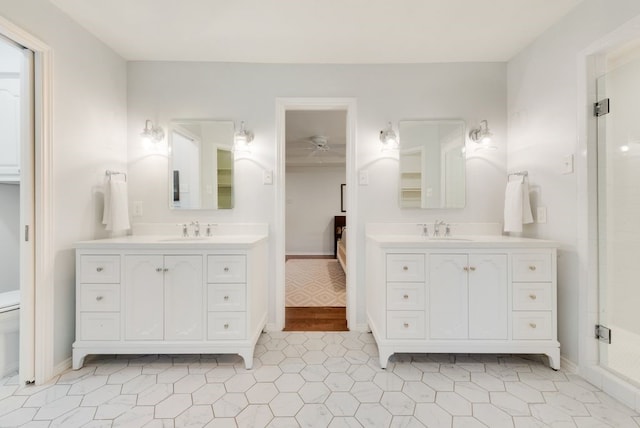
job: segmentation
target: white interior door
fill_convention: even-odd
[[[617,67],[597,80],[598,100],[609,99],[610,113],[598,116],[598,230],[599,260],[599,323],[611,330],[611,343],[600,341],[600,365],[636,382],[640,382],[640,317],[638,306],[640,298],[638,253],[640,254],[640,157],[640,122],[637,118],[640,111],[640,59],[636,58]]]
[[[35,261],[34,226],[35,195],[34,182],[34,149],[35,145],[34,134],[35,127],[34,116],[34,53],[28,49],[22,49],[23,57],[21,73],[21,132],[20,207],[20,228],[21,232],[20,247],[20,279],[21,299],[20,322],[20,351],[19,376],[21,384],[35,379]]]

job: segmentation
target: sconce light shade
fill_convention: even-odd
[[[491,139],[493,135],[488,128],[488,124],[487,120],[482,120],[480,123],[480,127],[470,130],[469,135],[470,140],[476,143],[481,144],[487,146],[491,143]]]
[[[387,128],[380,131],[380,135],[379,137],[381,142],[383,143],[384,149],[398,149],[399,141],[396,134],[393,129],[391,122],[388,122]]]
[[[145,126],[142,133],[141,132],[141,137],[150,141],[157,142],[161,142],[164,138],[165,134],[163,129],[159,126],[154,125],[151,120],[145,120]]]
[[[246,130],[245,129],[244,121],[241,122],[240,130],[234,134],[234,152],[250,152],[250,144],[253,140],[254,137],[252,133]]]

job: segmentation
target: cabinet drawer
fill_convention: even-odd
[[[120,283],[120,257],[117,255],[84,255],[80,257],[80,282],[85,283]]]
[[[387,339],[425,339],[425,315],[424,311],[387,311]]]
[[[424,310],[425,306],[424,300],[425,292],[425,283],[387,283],[387,310],[402,310],[406,311],[419,310]]]
[[[538,253],[540,254],[515,254],[512,259],[513,263],[512,273],[513,277],[513,281],[532,282],[539,282],[552,281],[552,265],[551,254]]]
[[[100,312],[96,313],[90,312],[80,313],[80,340],[93,340],[97,341],[120,340],[120,314],[116,313]]]
[[[387,254],[386,266],[387,270],[387,281],[394,282],[420,282],[425,280],[425,257],[421,254]]]
[[[208,340],[225,339],[245,339],[246,323],[246,312],[208,312]]]
[[[244,311],[246,308],[246,291],[245,284],[208,284],[208,311]]]
[[[532,311],[543,310],[552,310],[552,295],[551,291],[552,285],[551,283],[513,283],[513,310],[528,310]]]
[[[525,311],[521,312],[513,312],[513,340],[536,340],[551,339],[553,338],[552,329],[552,311],[540,311],[538,312]]]
[[[80,284],[80,308],[77,310],[84,312],[118,312],[120,309],[120,284]]]
[[[246,282],[246,263],[244,255],[213,255],[208,257],[207,282],[212,283],[242,283]]]

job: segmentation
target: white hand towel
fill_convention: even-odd
[[[516,179],[508,182],[505,194],[504,221],[504,232],[522,232],[522,228],[523,224],[528,224],[533,222],[533,218],[531,210],[529,192],[529,188],[527,180],[523,177],[519,177]]]
[[[103,222],[106,226],[106,230],[113,231],[126,230],[130,228],[129,217],[127,184],[125,180],[119,177],[111,176],[105,188],[105,209]]]
[[[105,175],[103,187],[104,201],[103,218],[102,223],[105,225],[109,225],[111,222],[111,197],[110,176]]]

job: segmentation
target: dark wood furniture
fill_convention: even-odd
[[[346,216],[335,216],[334,219],[334,229],[333,227],[334,233],[334,258],[337,258],[337,244],[338,240],[341,238],[342,232],[342,228],[347,225],[346,224]]]

